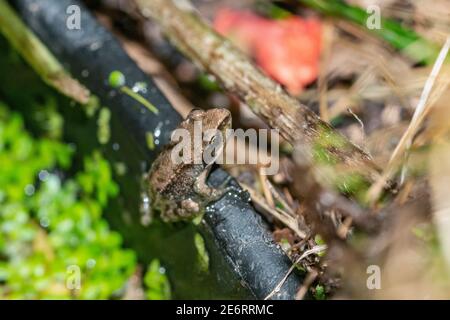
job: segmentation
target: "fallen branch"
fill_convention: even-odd
[[[135,0],[143,16],[154,19],[172,43],[199,67],[215,76],[225,89],[235,94],[252,109],[254,113],[263,118],[273,128],[279,130],[281,135],[293,145],[304,143],[308,145],[312,151],[328,159],[332,159],[333,164],[343,165],[347,168],[358,171],[371,183],[379,178],[379,171],[370,156],[350,142],[305,106],[289,95],[276,83],[263,74],[249,59],[249,58],[228,41],[214,31],[196,13],[188,1],[156,0]]]

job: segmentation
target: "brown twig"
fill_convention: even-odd
[[[309,288],[314,281],[317,277],[318,276],[318,272],[314,269],[310,271],[306,277],[305,280],[302,285],[298,291],[296,295],[296,300],[303,300]]]

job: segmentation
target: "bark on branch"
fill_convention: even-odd
[[[326,152],[326,158],[333,159],[333,163],[343,164],[346,168],[360,172],[364,170],[363,175],[372,183],[379,175],[379,171],[369,155],[354,145],[304,105],[289,95],[276,83],[265,75],[252,63],[248,57],[227,40],[215,32],[195,11],[188,1],[174,0],[135,0],[141,12],[145,17],[155,20],[171,42],[200,68],[216,77],[227,91],[235,94],[251,108],[253,112],[264,119],[271,127],[279,130],[281,135],[294,146],[299,143],[308,144],[310,150],[317,150],[317,146],[321,146],[320,153]]]

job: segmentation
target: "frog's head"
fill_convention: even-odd
[[[191,111],[187,118],[187,124],[188,128],[192,133],[196,127],[195,123],[201,123],[201,128],[202,150],[201,154],[206,151],[214,149],[217,151],[221,151],[225,144],[226,140],[226,130],[231,128],[231,114],[227,109],[219,108],[214,108],[206,111],[195,109]],[[198,154],[198,149],[193,152]],[[220,134],[220,139],[218,136]]]
[[[203,111],[205,110],[196,109],[192,110],[187,117],[189,124],[194,122],[199,121],[202,123],[203,132],[212,129],[216,129],[222,131],[231,128],[231,113],[227,109],[221,108],[215,108],[209,110]]]

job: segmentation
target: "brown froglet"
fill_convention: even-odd
[[[159,212],[162,220],[166,222],[172,222],[192,219],[202,214],[206,205],[212,201],[219,199],[226,191],[224,187],[216,189],[209,186],[206,181],[214,161],[205,162],[204,156],[206,152],[216,156],[224,149],[226,140],[226,130],[231,128],[231,114],[227,109],[217,108],[205,111],[194,109],[172,134],[171,142],[166,146],[153,163],[149,172],[146,177],[146,185],[149,202],[148,207]],[[174,134],[182,128],[189,136],[181,141],[174,140]],[[189,143],[188,149],[182,149],[180,143]],[[200,129],[201,140],[194,141],[199,133]],[[173,157],[183,157],[182,161]],[[217,132],[213,136],[211,132]]]

